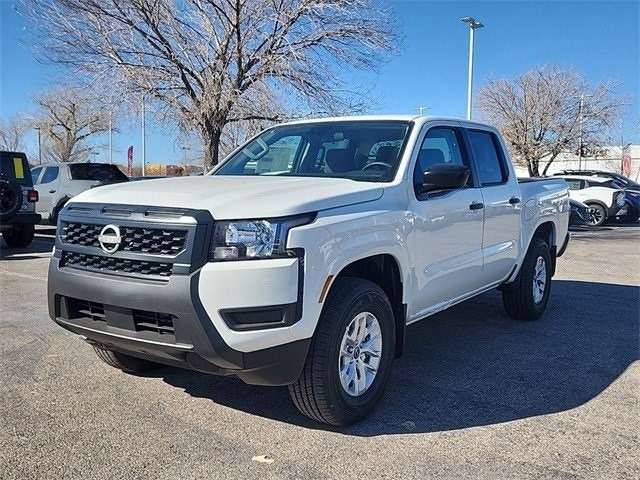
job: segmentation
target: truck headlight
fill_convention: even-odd
[[[287,236],[290,229],[299,226],[310,223],[316,218],[314,213],[301,216],[263,220],[250,220],[216,221],[214,227],[214,232],[210,248],[209,261],[241,260],[252,259],[278,258],[296,255],[286,249]]]

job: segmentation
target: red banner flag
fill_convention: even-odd
[[[628,177],[631,175],[631,156],[629,147],[627,147],[623,149],[622,154],[622,162],[621,174]]]
[[[130,177],[132,176],[133,158],[133,146],[130,146],[127,151],[127,156],[128,166],[127,170],[129,178]]]

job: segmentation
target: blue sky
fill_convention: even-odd
[[[487,26],[475,32],[474,91],[489,77],[511,77],[543,63],[554,63],[581,71],[593,83],[609,77],[619,81],[632,100],[625,114],[625,141],[640,143],[640,133],[636,130],[640,115],[640,37],[640,2],[636,0],[620,1],[455,1],[390,1],[395,8],[403,39],[402,51],[370,78],[375,82],[380,107],[375,113],[414,113],[417,106],[429,106],[428,114],[465,116],[468,49],[468,26],[459,20],[464,16],[473,16]],[[29,97],[50,85],[60,73],[56,68],[38,64],[24,41],[28,25],[11,8],[14,1],[0,0],[0,115],[3,119],[12,114],[33,110]],[[147,162],[152,163],[179,163],[184,152],[174,138],[176,134],[153,125],[147,128]],[[114,137],[114,160],[124,164],[128,145],[134,145],[138,162],[141,142],[140,125],[128,121]],[[29,152],[37,153],[35,131],[29,139]],[[108,152],[103,148],[96,160],[108,161]]]

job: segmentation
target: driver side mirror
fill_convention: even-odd
[[[469,168],[463,165],[444,163],[440,163],[429,166],[423,173],[423,191],[426,192],[438,190],[451,190],[464,187],[467,183],[470,173]]]

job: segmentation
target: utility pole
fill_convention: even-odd
[[[468,74],[467,103],[467,120],[471,120],[472,102],[473,67],[474,39],[474,31],[479,28],[483,28],[484,24],[471,17],[464,17],[460,20],[469,24],[470,29],[469,44]]]

